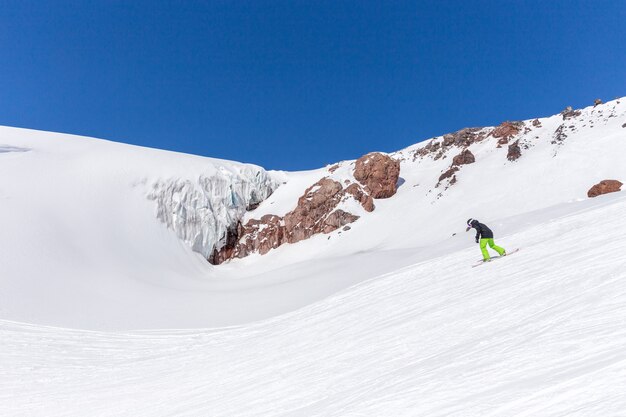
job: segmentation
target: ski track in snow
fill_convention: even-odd
[[[480,252],[475,247],[447,254],[358,284],[317,303],[265,321],[229,328],[202,330],[169,330],[122,333],[73,330],[5,321],[0,322],[0,416],[492,416],[619,416],[626,411],[626,233],[626,199],[620,195],[600,198],[584,209],[567,213],[535,212],[535,225],[496,241],[504,247],[524,249],[514,256],[472,270],[471,265]]]
[[[28,148],[19,147],[7,145],[1,145],[0,143],[0,154],[5,153],[18,153],[27,152],[31,150]]]

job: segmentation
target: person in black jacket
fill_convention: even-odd
[[[485,262],[490,260],[490,256],[487,250],[487,245],[497,252],[501,256],[506,256],[506,252],[504,248],[495,245],[494,240],[493,232],[486,225],[479,222],[478,220],[470,218],[467,222],[467,227],[466,231],[468,231],[472,228],[476,229],[476,238],[475,236],[476,243],[480,243],[480,247],[483,257],[483,261]]]

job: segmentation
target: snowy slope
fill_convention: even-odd
[[[463,166],[457,174],[458,183],[446,189],[445,184],[436,188],[440,174],[450,167],[452,158],[461,152],[461,148],[452,148],[443,159],[435,160],[430,156],[414,159],[413,153],[426,144],[420,143],[391,155],[402,160],[400,173],[402,184],[393,199],[376,201],[377,210],[362,221],[358,221],[350,232],[342,235],[334,245],[330,242],[320,249],[323,253],[342,253],[375,248],[394,249],[412,248],[444,241],[454,233],[462,230],[466,219],[472,217],[492,222],[502,218],[567,202],[587,198],[586,192],[594,184],[606,178],[626,179],[626,166],[623,162],[626,142],[626,100],[615,100],[596,107],[591,106],[582,110],[578,117],[566,120],[559,114],[538,120],[542,126],[534,127],[531,120],[524,122],[529,131],[515,138],[530,149],[523,149],[521,159],[512,162],[507,160],[507,145],[498,148],[493,137],[468,146],[476,158],[476,163]],[[351,173],[354,167],[354,161],[344,161],[333,174],[324,169],[308,174],[306,181],[289,182],[247,217],[257,218],[267,213],[281,214],[293,208],[297,199],[308,186],[325,175],[341,181]],[[553,143],[556,131],[562,125],[567,136],[562,143]],[[296,252],[296,247],[284,251]],[[432,139],[441,142],[442,136]]]
[[[568,121],[560,115],[525,122],[521,158],[511,163],[493,138],[469,145],[477,162],[462,167],[453,186],[436,183],[460,149],[451,149],[442,157],[414,157],[422,142],[392,155],[402,160],[400,188],[394,198],[376,201],[376,211],[363,215],[347,233],[338,231],[215,267],[204,259],[237,217],[280,185],[259,207],[245,215],[245,219],[289,212],[304,189],[326,175],[341,181],[352,174],[353,161],[344,161],[336,171],[266,172],[258,167],[65,135],[0,127],[0,415],[15,416],[511,416],[617,416],[626,409],[626,227],[626,194],[617,193],[589,200],[585,192],[602,178],[626,179],[626,103],[620,100],[584,109]],[[471,234],[462,232],[468,216],[485,221],[495,230],[498,243],[508,249],[522,248],[517,254],[471,269],[480,256]],[[555,141],[559,132],[568,136]]]
[[[191,251],[191,246],[206,254],[225,232],[231,219],[244,213],[246,206],[268,195],[276,184],[262,168],[251,165],[137,147],[83,137],[0,127],[0,317],[32,322],[88,328],[171,326],[188,318],[198,317],[197,325],[206,325],[207,310],[214,311],[228,303],[227,299],[207,305],[207,298],[196,288],[205,286],[212,267],[199,255]],[[216,209],[194,212],[190,209],[201,206]]]
[[[517,217],[503,218],[498,225],[509,232],[499,242],[507,248],[522,247],[519,253],[477,268],[469,267],[479,256],[475,247],[466,246],[361,283],[324,300],[294,312],[254,324],[211,330],[169,330],[123,333],[70,330],[0,320],[0,415],[20,416],[370,416],[620,416],[626,409],[626,262],[626,195],[618,193],[591,200],[565,203]]]
[[[208,327],[241,324],[268,318],[305,306],[354,284],[472,246],[472,236],[463,233],[465,220],[470,216],[489,223],[502,238],[534,224],[530,212],[584,199],[589,187],[604,178],[626,179],[626,167],[621,158],[626,152],[626,101],[620,100],[584,109],[578,117],[565,121],[561,115],[540,119],[541,127],[532,126],[522,139],[529,147],[515,163],[506,160],[506,147],[496,148],[493,138],[469,146],[477,161],[460,169],[456,185],[435,187],[440,174],[448,168],[458,149],[452,149],[445,158],[413,158],[415,150],[425,146],[424,142],[393,154],[401,160],[402,184],[394,198],[376,201],[377,209],[358,220],[349,232],[336,232],[276,249],[263,256],[254,255],[213,268],[192,247],[207,256],[206,213],[201,210],[215,198],[224,199],[230,196],[221,180],[203,185],[202,179],[228,178],[231,183],[248,176],[251,184],[267,183],[246,172],[261,172],[259,168],[236,163],[130,146],[95,139],[1,127],[0,131],[0,318],[31,323],[96,330],[113,330]],[[294,208],[298,198],[306,188],[325,175],[340,180],[351,175],[353,161],[344,161],[332,175],[326,168],[304,172],[274,172],[271,179],[282,185],[247,218],[269,213],[281,215]],[[568,137],[561,143],[553,144],[555,132],[563,124]],[[177,231],[173,232],[157,219],[158,213]],[[181,186],[189,191],[177,196],[175,190]],[[227,219],[233,211],[224,211],[218,218]],[[246,185],[239,194],[252,195]],[[517,215],[515,223],[504,221]],[[168,202],[158,206],[162,196]]]

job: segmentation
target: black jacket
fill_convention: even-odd
[[[472,228],[476,229],[476,241],[477,241],[482,238],[493,238],[493,232],[487,226],[483,224],[478,222],[477,220],[473,220],[470,224]]]

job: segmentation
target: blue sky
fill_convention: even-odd
[[[569,105],[580,107],[590,105],[596,97],[607,100],[626,94],[626,1],[618,1],[297,1],[36,1],[3,1],[0,7],[0,124],[99,137],[134,144],[260,164],[269,169],[307,170],[376,150],[393,151],[433,136],[469,126],[493,125],[503,121],[550,115]]]

